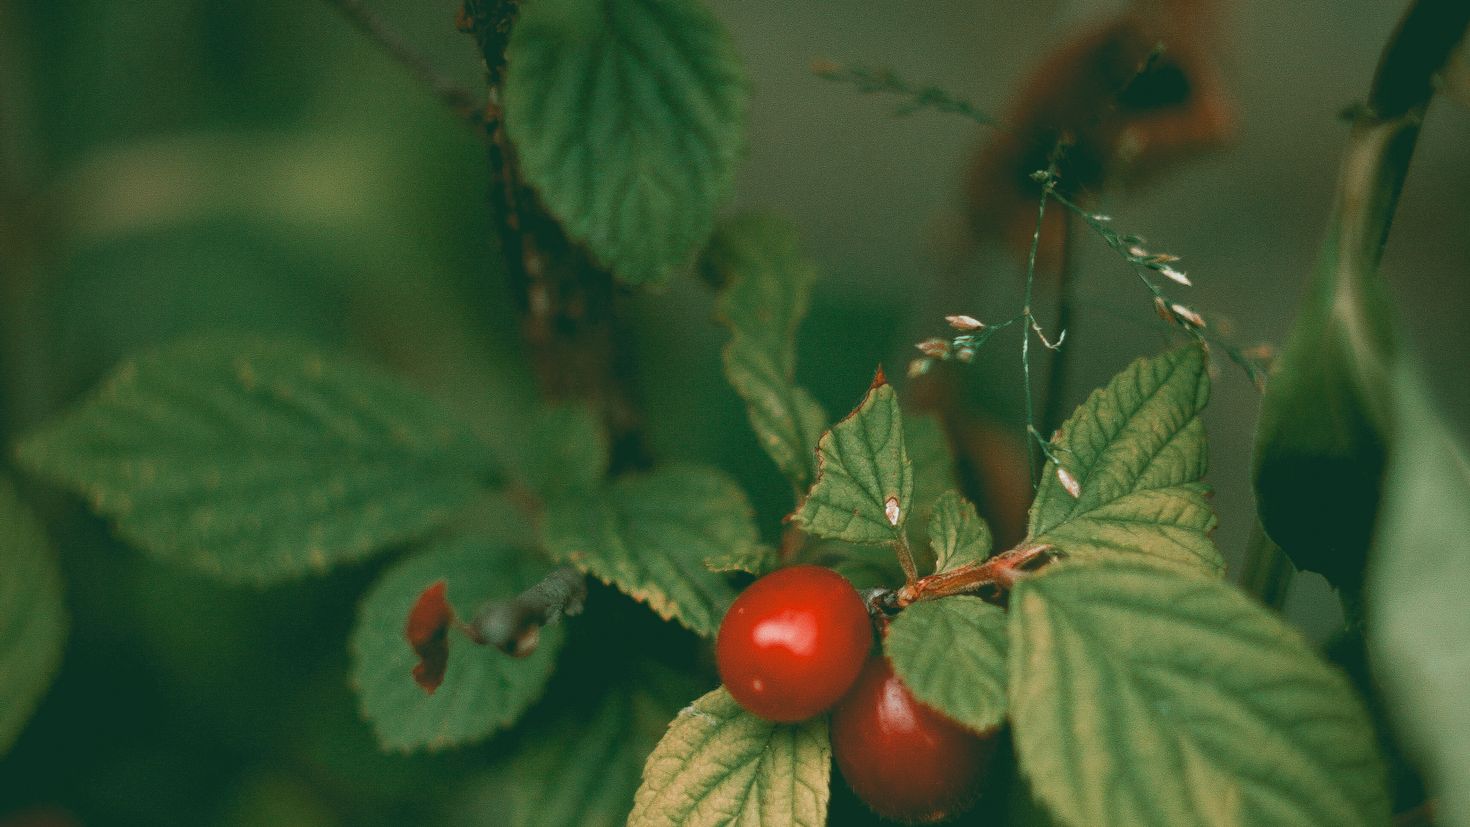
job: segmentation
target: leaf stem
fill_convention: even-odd
[[[1032,311],[1032,303],[1037,254],[1044,221],[1047,199],[1052,193],[1051,173],[1043,173],[1042,189],[1038,204],[1036,224],[1027,260],[1022,315],[1027,329],[1023,330],[1021,353],[1026,428],[1029,434],[1035,432],[1034,404],[1030,371],[1030,341],[1033,331],[1041,335]],[[1027,445],[1028,475],[1034,489],[1039,485],[1039,473],[1035,450],[1028,438]]]
[[[913,587],[918,580],[917,568],[905,529],[900,529],[893,543],[898,560],[904,572],[907,587]]]
[[[1068,212],[1063,229],[1063,241],[1060,264],[1055,327],[1063,331],[1071,330],[1075,297],[1076,267],[1075,257],[1076,215]],[[1041,422],[1041,433],[1049,440],[1061,423],[1066,381],[1069,363],[1069,355],[1076,346],[1074,335],[1071,347],[1057,349],[1052,359],[1048,377]]]

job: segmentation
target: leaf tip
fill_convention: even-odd
[[[884,370],[881,364],[876,369],[874,377],[870,386],[870,390],[875,390],[888,384]]]

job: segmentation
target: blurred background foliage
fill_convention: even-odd
[[[511,427],[534,396],[490,226],[484,144],[323,2],[146,0],[140,2],[0,0],[0,418],[1,444],[75,400],[124,354],[190,331],[223,328],[292,333],[361,352],[454,404],[488,432]],[[263,591],[225,588],[127,549],[80,506],[28,485],[61,553],[73,629],[60,677],[12,752],[0,760],[0,824],[378,824],[494,821],[495,765],[514,745],[515,734],[451,754],[409,757],[379,754],[346,683],[346,638],[358,598],[382,561]],[[963,256],[965,168],[987,134],[972,123],[929,113],[892,118],[892,104],[813,77],[812,57],[892,68],[1001,112],[1037,59],[1118,4],[1088,0],[883,3],[711,0],[740,47],[753,88],[749,147],[734,206],[772,208],[796,218],[823,273],[801,336],[798,375],[830,412],[850,409],[879,361],[901,366],[947,312],[1000,319],[1019,306],[1020,268],[999,249]],[[1119,228],[1187,258],[1195,304],[1242,345],[1281,340],[1320,242],[1346,127],[1336,114],[1361,97],[1401,4],[1226,2],[1214,50],[1240,122],[1235,143],[1103,204]],[[1442,102],[1428,122],[1383,267],[1443,404],[1461,426],[1470,418],[1470,382],[1463,381],[1470,298],[1470,110]],[[790,493],[753,439],[741,405],[721,376],[709,291],[689,277],[660,293],[633,297],[640,380],[654,455],[715,463],[741,480],[773,539]],[[1137,354],[1157,350],[1162,340],[1146,296],[1110,250],[1086,237],[1077,244],[1080,310],[1068,335],[1074,358],[1067,408]],[[1237,562],[1250,527],[1249,454],[1258,393],[1238,371],[1225,369],[1208,413],[1221,550]],[[369,5],[459,83],[480,87],[475,45],[453,29],[454,2],[379,0]],[[1001,424],[1017,422],[1019,368],[1011,339],[997,338],[968,375],[973,397]],[[1319,577],[1298,576],[1287,613],[1320,641],[1339,628],[1338,610]],[[587,635],[564,654],[611,674],[624,667]],[[620,634],[653,634],[646,646],[690,647],[688,638],[633,618]]]

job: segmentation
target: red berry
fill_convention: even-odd
[[[878,815],[911,824],[938,821],[960,813],[972,805],[980,792],[980,783],[994,745],[994,734],[978,735],[916,701],[883,656],[870,658],[853,688],[834,711],[831,723],[832,748],[840,771],[851,789]]]
[[[846,693],[862,669],[872,644],[871,624],[863,601],[848,581],[830,569],[806,564],[782,569],[758,579],[735,599],[721,624],[716,645],[716,657],[720,675],[729,692],[745,709],[767,720],[782,722],[801,721],[826,711]]]

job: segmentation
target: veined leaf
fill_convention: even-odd
[[[748,93],[733,46],[720,24],[698,0],[536,0],[521,7],[507,50],[508,72],[505,91],[506,124],[526,177],[572,238],[583,244],[621,279],[632,284],[661,284],[676,269],[690,263],[712,229],[715,208],[730,188],[742,145]]]
[[[913,504],[913,472],[905,444],[903,423],[896,394],[880,370],[862,403],[821,438],[818,449],[819,465],[817,480],[793,517],[797,524],[809,533],[824,538],[861,543],[885,543],[895,540],[903,530]]]
[[[480,491],[489,459],[470,433],[442,407],[396,380],[344,358],[329,358],[300,343],[227,336],[185,340],[123,363],[93,398],[20,444],[19,457],[26,466],[86,496],[94,509],[114,520],[125,538],[164,559],[187,564],[226,580],[270,582],[362,558],[442,524]]]
[[[882,647],[897,674],[917,700],[979,733],[1003,724],[1007,711],[1007,639],[1005,611],[976,597],[955,596],[919,602],[904,609],[891,623]]]
[[[935,572],[945,572],[964,565],[983,561],[990,553],[993,541],[988,525],[978,514],[974,505],[956,491],[946,491],[933,507],[929,525],[929,541],[934,551],[936,560]]]
[[[465,538],[438,545],[406,559],[387,570],[365,598],[351,636],[352,678],[360,697],[362,713],[372,725],[383,748],[393,750],[437,749],[473,742],[514,723],[539,696],[553,670],[564,632],[560,624],[541,628],[537,650],[521,659],[495,649],[476,645],[455,630],[450,631],[448,668],[442,684],[432,695],[420,689],[411,675],[417,659],[403,632],[411,608],[425,588],[442,579],[447,584],[447,596],[460,617],[471,617],[484,600],[512,597],[536,582],[547,568],[531,561],[527,552],[496,546],[479,539]]]
[[[60,665],[68,620],[62,598],[61,578],[51,548],[39,523],[17,496],[9,482],[0,477],[0,756],[10,748],[36,707]]]
[[[471,795],[456,805],[457,824],[493,827],[619,827],[627,822],[645,762],[678,705],[664,703],[650,693],[620,686],[608,691],[602,701],[591,708],[565,710],[548,726],[530,729],[505,762],[474,787]]]
[[[941,496],[956,485],[954,454],[942,424],[937,417],[930,413],[904,416],[903,425],[905,447],[912,464],[914,505],[908,516],[909,537],[921,568],[928,561],[924,560],[932,541],[928,533],[934,509]]]
[[[831,756],[825,717],[793,725],[775,724],[748,713],[721,687],[695,701],[670,724],[668,731],[649,757],[628,823],[629,827],[694,827],[724,825],[739,827],[820,827],[826,823]]]
[[[705,566],[705,561],[754,554],[759,541],[751,507],[739,486],[722,473],[708,468],[676,467],[619,479],[606,491],[548,502],[542,523],[543,544],[556,559],[568,562],[650,606],[661,618],[676,620],[701,636],[712,637],[734,594],[722,577]]]
[[[1151,358],[1139,359],[1085,401],[1062,427],[1051,449],[1080,487],[1080,496],[1072,496],[1057,475],[1056,463],[1048,461],[1030,515],[1030,534],[1033,541],[1050,543],[1074,558],[1134,555],[1217,575],[1223,570],[1223,559],[1209,536],[1218,522],[1206,498],[1210,489],[1200,481],[1207,469],[1207,446],[1200,412],[1208,400],[1209,382],[1203,350],[1191,344]]]
[[[712,571],[725,573],[738,571],[760,576],[770,572],[781,563],[776,549],[764,544],[741,545],[724,553],[709,557],[704,560],[705,566]]]
[[[826,413],[807,390],[795,384],[795,334],[807,309],[811,286],[817,274],[814,266],[801,253],[796,229],[790,223],[765,215],[747,214],[719,229],[705,254],[705,264],[719,273],[725,285],[716,308],[722,322],[731,330],[731,339],[723,351],[725,375],[746,403],[749,419],[761,445],[800,494],[809,488],[816,474],[816,445],[828,423]]]
[[[1390,817],[1385,776],[1367,714],[1346,679],[1320,659],[1301,636],[1266,609],[1224,582],[1154,565],[1115,563],[1062,567],[1022,581],[1012,594],[1009,615],[1011,715],[1019,761],[1036,794],[1062,822],[1077,827],[1219,827],[1265,825],[1384,825]]]
[[[1383,501],[1369,573],[1369,632],[1373,662],[1389,700],[1387,706],[1425,767],[1438,802],[1437,824],[1470,826],[1470,708],[1464,703],[1466,686],[1470,686],[1470,613],[1466,612],[1465,595],[1470,586],[1470,451],[1437,412],[1426,387],[1413,373],[1401,369],[1395,385],[1398,433],[1385,480]]]

